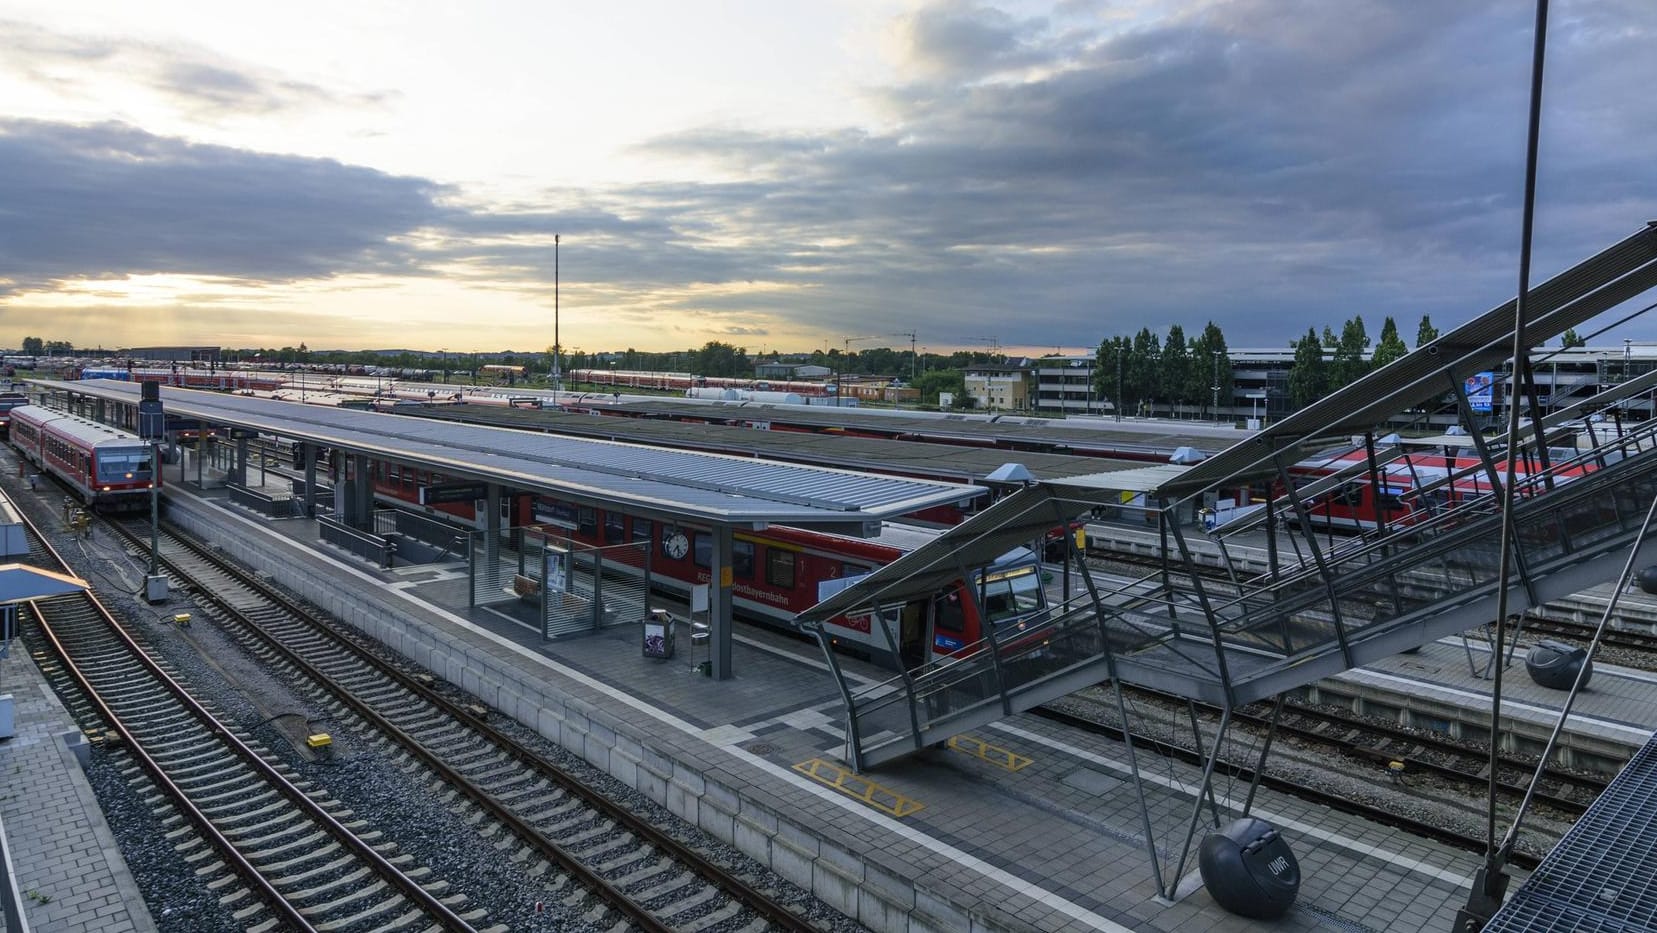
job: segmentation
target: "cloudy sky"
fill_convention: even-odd
[[[314,348],[541,349],[554,343],[554,235],[561,235],[556,316],[565,348],[670,350],[721,340],[759,352],[873,346],[975,347],[1077,352],[1115,334],[1218,321],[1234,347],[1282,346],[1308,328],[1362,314],[1373,336],[1392,314],[1411,338],[1422,313],[1444,328],[1503,301],[1515,292],[1533,6],[1522,0],[1078,0],[1001,2],[876,0],[610,0],[606,2],[97,3],[0,1],[0,346],[33,336],[103,347],[176,343]],[[1555,0],[1549,38],[1534,270],[1538,280],[1629,235],[1657,214],[1657,4],[1646,0]],[[1610,336],[1657,340],[1657,325],[1639,322]]]

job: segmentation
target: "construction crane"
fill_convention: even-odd
[[[918,358],[916,354],[916,348],[917,334],[913,331],[909,332],[896,332],[887,336],[901,336],[908,337],[911,345],[911,385],[916,379]]]
[[[981,342],[990,344],[992,348],[992,352],[998,363],[1001,355],[1001,349],[998,337],[988,336],[970,336],[965,339],[977,342]]]

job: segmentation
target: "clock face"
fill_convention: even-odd
[[[689,552],[689,542],[687,536],[681,532],[675,531],[664,537],[663,548],[668,557],[675,559],[682,559]]]

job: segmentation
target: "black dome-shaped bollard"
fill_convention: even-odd
[[[1636,577],[1639,588],[1647,594],[1657,594],[1657,564],[1640,570]]]
[[[1285,914],[1297,896],[1301,876],[1297,862],[1287,843],[1270,823],[1254,817],[1245,817],[1235,821],[1222,831],[1208,834],[1200,844],[1198,866],[1204,883],[1215,902],[1232,913],[1255,919],[1273,919]]]
[[[1587,671],[1582,680],[1584,688],[1592,677],[1592,664],[1588,657],[1587,649],[1553,641],[1545,640],[1539,642],[1531,649],[1526,658],[1526,669],[1533,681],[1539,685],[1549,689],[1570,690],[1575,683],[1579,672],[1586,666]]]

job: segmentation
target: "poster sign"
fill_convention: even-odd
[[[566,588],[566,577],[564,556],[563,552],[549,550],[545,554],[545,564],[544,579],[549,592],[564,592]]]
[[[1465,381],[1465,390],[1470,407],[1474,412],[1485,413],[1491,412],[1493,408],[1494,384],[1494,374],[1488,370],[1470,376]]]

